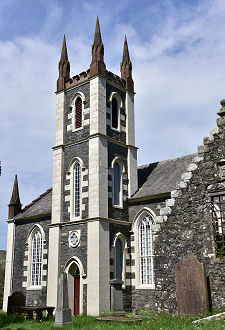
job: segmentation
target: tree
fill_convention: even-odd
[[[4,285],[5,269],[0,268],[0,309],[2,309],[3,299]]]

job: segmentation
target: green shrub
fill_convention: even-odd
[[[4,269],[0,269],[0,309],[2,308],[3,300],[4,284],[4,279],[5,271]]]

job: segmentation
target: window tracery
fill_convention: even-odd
[[[79,217],[80,215],[80,211],[81,187],[81,167],[79,162],[76,162],[74,166],[74,215],[75,217]]]
[[[152,228],[153,218],[148,214],[141,219],[141,220],[139,224],[139,254],[140,276],[140,284],[143,285],[150,285],[154,284],[154,278],[153,261],[154,257],[153,248],[153,239]]]
[[[31,286],[37,286],[41,285],[42,267],[42,253],[43,245],[42,247],[43,241],[43,240],[41,232],[39,229],[35,231],[32,238],[32,246],[31,253],[32,251],[31,262]]]

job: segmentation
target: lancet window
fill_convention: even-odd
[[[81,97],[79,97],[76,99],[75,106],[75,129],[81,128],[82,126],[82,101]]]
[[[81,167],[79,162],[76,162],[74,166],[74,215],[75,217],[79,217],[80,215],[80,210],[81,188]]]
[[[153,244],[153,237],[152,230],[153,218],[149,215],[145,215],[142,219],[139,224],[139,253],[140,275],[140,284],[143,285],[150,285],[154,284],[154,276],[153,263],[154,259]]]
[[[32,238],[32,247],[31,266],[31,286],[37,286],[41,285],[42,265],[42,241],[43,241],[41,232],[39,229],[35,231]]]
[[[112,99],[112,127],[116,129],[118,129],[118,103],[116,98],[114,96]]]
[[[113,201],[114,206],[122,206],[122,173],[120,164],[117,162],[115,162],[113,169]]]

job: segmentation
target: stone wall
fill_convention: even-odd
[[[166,201],[166,207],[160,209],[160,216],[161,228],[155,243],[155,271],[156,293],[156,306],[158,311],[166,311],[173,313],[177,311],[176,289],[175,276],[175,266],[184,256],[190,253],[196,256],[198,260],[205,265],[206,272],[211,290],[212,309],[225,309],[225,260],[216,258],[212,220],[211,205],[211,198],[216,195],[225,194],[225,186],[224,179],[221,180],[218,164],[225,156],[225,142],[224,119],[222,118],[217,121],[218,127],[211,130],[209,137],[204,139],[204,146],[198,147],[198,154],[188,168],[186,173],[182,174],[182,181],[177,184],[177,190],[171,192],[172,199]]]
[[[65,271],[65,269],[68,265],[69,262],[71,262],[73,257],[78,258],[82,264],[84,273],[87,274],[87,223],[78,223],[80,224],[75,224],[63,226],[61,230],[61,248],[60,265],[61,271]],[[83,296],[79,298],[83,300],[83,314],[87,314],[87,284],[83,282],[84,280],[84,274],[80,274],[81,285],[83,284]],[[80,233],[80,243],[75,247],[69,246],[69,235],[71,231],[76,231]],[[82,293],[80,291],[80,296]],[[68,293],[71,294],[71,292]],[[85,278],[86,280],[86,275]]]
[[[135,309],[149,311],[156,311],[155,300],[155,288],[147,289],[142,289],[137,286],[138,276],[137,278],[138,272],[138,261],[139,263],[138,255],[138,251],[134,251],[138,245],[138,231],[134,232],[132,228],[131,235],[131,245],[130,249],[131,257],[131,272],[130,276],[131,280],[131,298],[132,306],[131,304],[132,309]],[[138,214],[142,211],[147,209],[152,211],[156,216],[155,221],[159,213],[159,208],[165,206],[165,197],[150,200],[135,202],[131,200],[129,204],[129,221],[134,224],[136,220]],[[157,234],[157,229],[153,234],[153,240],[155,240],[155,234]],[[156,220],[155,228],[158,229],[159,227]],[[155,246],[153,246],[155,253],[157,253]]]
[[[112,249],[113,242],[115,235],[119,233],[123,234],[126,240],[127,246],[125,250],[125,278],[124,280],[125,282],[123,286],[123,302],[124,310],[128,311],[131,310],[132,303],[131,288],[131,280],[130,259],[130,231],[131,227],[128,225],[121,225],[110,223],[109,229],[110,233],[110,279],[114,279],[115,263],[115,251],[113,247]]]
[[[63,226],[61,232],[61,268],[64,270],[67,263],[74,256],[80,259],[84,268],[84,271],[87,275],[87,223],[83,223],[79,224],[74,224],[66,226]],[[72,231],[77,231],[75,230],[80,231],[80,243],[77,247],[73,247],[69,246],[69,233]]]
[[[112,142],[108,142],[108,164],[109,168],[108,183],[108,212],[109,218],[115,219],[119,219],[127,221],[128,219],[128,205],[127,201],[128,193],[128,186],[127,188],[128,183],[127,176],[127,148],[121,146],[113,143]],[[123,208],[121,208],[113,207],[113,172],[111,168],[110,168],[113,160],[115,157],[119,157],[123,163],[125,170],[123,174],[122,173],[123,187]]]
[[[12,293],[18,291],[22,292],[26,297],[26,305],[46,305],[47,285],[47,256],[49,236],[48,234],[49,232],[48,226],[50,223],[50,217],[36,219],[19,221],[16,223],[15,234],[14,257],[13,270],[12,289]],[[30,281],[27,277],[28,265],[28,248],[27,239],[30,232],[36,223],[37,224],[41,225],[44,231],[45,235],[45,241],[43,245],[43,259],[46,261],[43,263],[42,278],[42,290],[27,290]]]
[[[107,135],[112,138],[120,142],[125,143],[126,143],[126,120],[125,101],[126,93],[118,88],[112,85],[107,83],[106,86],[106,92],[107,112]],[[118,93],[122,101],[123,106],[124,107],[120,109],[120,131],[111,128],[111,113],[109,99],[110,95],[113,91],[114,92]]]
[[[64,161],[63,165],[64,167],[63,171],[64,175],[64,187],[63,210],[63,221],[66,222],[73,220],[71,214],[73,205],[72,204],[72,200],[71,196],[73,187],[73,174],[70,168],[76,157],[82,160],[83,164],[83,168],[81,170],[82,189],[81,198],[81,218],[84,219],[88,217],[88,181],[89,159],[89,151],[88,142],[82,142],[82,143],[65,147],[64,154]]]
[[[91,84],[87,83],[83,85],[82,85],[70,90],[66,91],[65,113],[65,143],[68,143],[75,142],[81,139],[86,138],[89,136],[89,130],[90,132],[89,126],[90,112],[89,114],[90,102],[90,85]],[[84,118],[83,124],[83,128],[78,130],[74,131],[74,127],[72,127],[72,112],[71,103],[75,95],[80,92],[85,96],[85,102],[83,105],[83,120]]]

